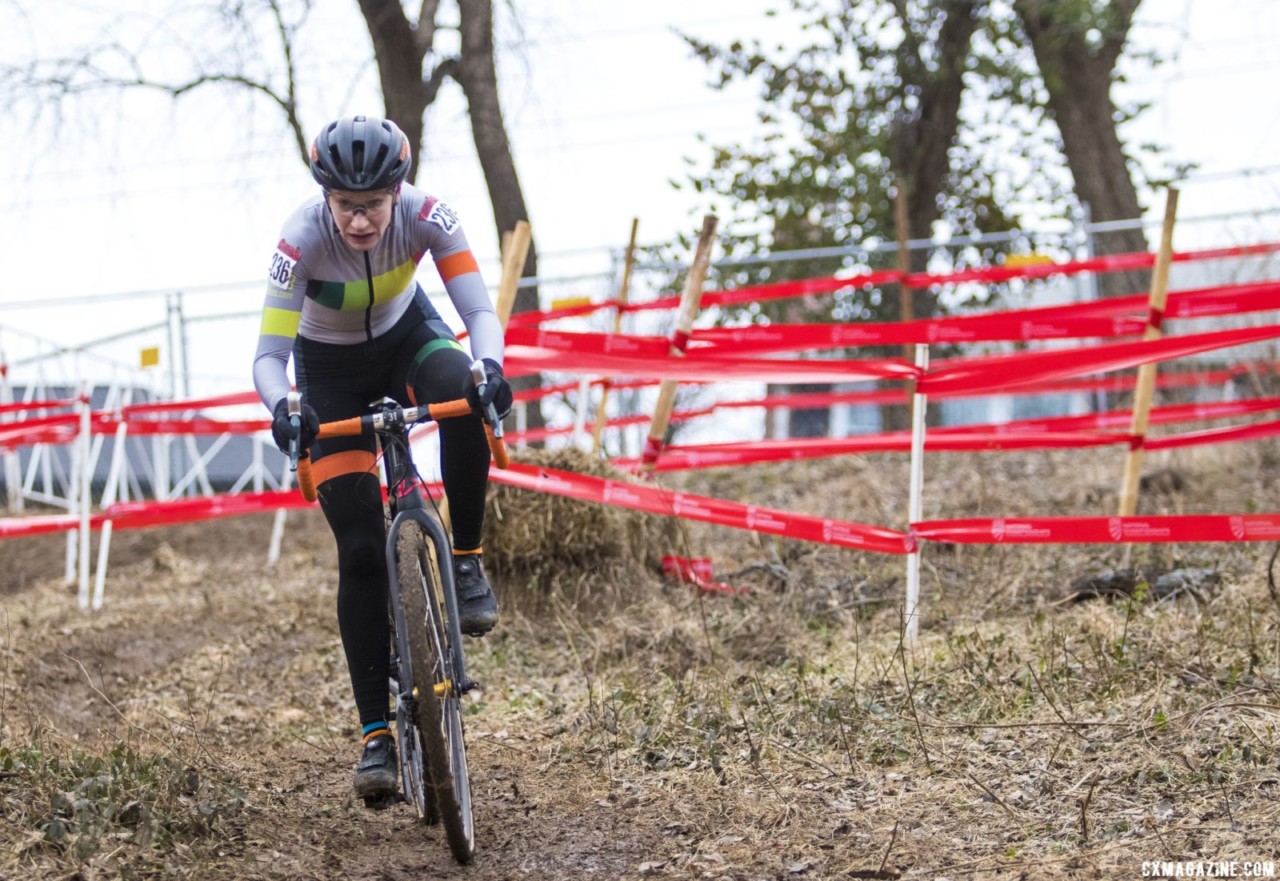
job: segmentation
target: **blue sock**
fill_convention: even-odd
[[[389,727],[385,721],[377,721],[363,725],[362,736],[363,743],[368,743],[373,737],[377,736],[390,734]]]

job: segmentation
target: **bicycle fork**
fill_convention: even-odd
[[[400,500],[399,509],[388,530],[387,552],[392,602],[399,603],[402,586],[398,583],[396,549],[400,529],[410,520],[420,526],[427,539],[434,547],[438,564],[437,569],[439,576],[449,642],[447,649],[451,666],[451,689],[454,696],[460,696],[476,687],[477,683],[470,680],[467,674],[459,618],[459,613],[451,560],[453,555],[442,525],[423,508],[412,505],[416,492]],[[400,639],[407,639],[407,634],[397,634]],[[440,693],[437,697],[448,696]]]

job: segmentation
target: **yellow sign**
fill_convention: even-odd
[[[578,296],[574,297],[565,297],[551,300],[551,310],[556,311],[590,305],[592,301],[590,296]]]
[[[1012,268],[1021,268],[1051,264],[1054,259],[1048,255],[1033,252],[1028,254],[1011,254],[1006,257],[1005,262],[1006,266]]]
[[[160,359],[159,355],[160,351],[159,347],[149,347],[141,349],[140,356],[140,366],[144,368],[158,366]]]

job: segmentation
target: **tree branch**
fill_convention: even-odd
[[[421,55],[424,59],[433,46],[436,27],[436,16],[440,0],[422,0],[414,33],[414,40]]]
[[[426,102],[428,106],[434,102],[441,87],[446,79],[451,78],[457,81],[460,67],[460,59],[455,56],[443,60],[434,67],[429,76],[424,82],[426,93]]]
[[[282,107],[288,124],[294,136],[297,148],[304,163],[309,162],[307,137],[303,129],[297,111],[297,91],[296,68],[293,51],[293,34],[295,30],[286,24],[278,0],[270,0],[270,4],[275,21],[285,63],[286,93]]]

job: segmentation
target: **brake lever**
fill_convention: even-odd
[[[301,393],[296,391],[290,391],[287,396],[287,412],[290,423],[294,430],[293,436],[289,443],[289,459],[291,472],[296,472],[300,455],[301,419]]]
[[[487,377],[482,359],[476,359],[471,366],[471,374],[478,394],[482,399],[487,386]],[[497,414],[495,406],[492,401],[485,406],[485,416],[493,430],[493,436],[498,439],[503,437],[502,423]]]

